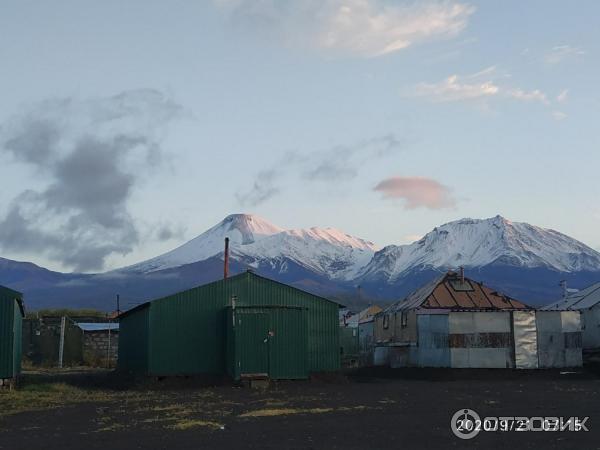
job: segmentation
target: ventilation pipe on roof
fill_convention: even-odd
[[[224,279],[228,279],[229,265],[229,239],[227,236],[225,239],[224,260]]]
[[[462,266],[460,266],[460,274],[461,284],[464,284],[465,280],[464,271],[464,267]]]

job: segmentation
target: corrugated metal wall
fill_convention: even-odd
[[[449,328],[449,318],[448,314],[424,314],[422,315],[417,315],[418,337],[417,364],[421,367],[450,367]]]
[[[519,369],[533,369],[538,368],[538,349],[537,334],[536,315],[535,311],[513,311],[513,329],[515,356],[515,367]]]
[[[513,344],[511,333],[511,318],[509,312],[450,312],[449,317],[449,323],[451,362],[451,367],[462,368],[509,368],[514,367]]]
[[[120,319],[120,323],[118,357],[118,366],[119,370],[140,373],[146,373],[148,370],[149,346],[149,307],[145,306],[131,313],[124,316]]]
[[[13,320],[13,374],[17,375],[21,373],[22,349],[22,324],[23,318],[21,313],[21,309],[17,300],[15,299],[13,302],[14,319]]]
[[[581,311],[582,315],[583,339],[583,349],[600,349],[600,304],[589,309]]]
[[[237,380],[243,375],[251,373],[264,373],[274,379],[302,379],[308,377],[308,343],[306,313],[306,309],[275,306],[277,307],[248,307],[236,308],[235,313],[231,310],[228,315],[233,326],[235,316],[235,324],[228,333],[228,338],[234,340],[233,346],[234,354],[227,360],[234,366],[227,371]]]
[[[339,346],[339,322],[338,317],[339,305],[333,302],[283,284],[257,276],[251,273],[247,273],[249,290],[248,297],[252,306],[270,305],[294,306],[307,308],[308,358],[308,367],[310,372],[333,371],[340,369]],[[240,304],[245,304],[242,298]]]
[[[225,372],[226,336],[226,307],[234,295],[240,299],[245,297],[246,287],[242,280],[232,278],[226,281],[220,281],[186,291],[150,303],[149,337],[150,341],[150,350],[149,373],[156,375],[209,374],[220,374]]]
[[[148,337],[149,344],[148,373],[156,375],[199,374],[222,374],[228,372],[227,356],[230,351],[228,347],[227,308],[235,296],[237,306],[285,306],[306,308],[308,359],[308,370],[312,372],[337,370],[340,366],[339,355],[338,312],[339,306],[335,303],[288,286],[250,273],[246,273],[218,281],[151,302],[149,306]],[[121,325],[120,347],[129,345],[127,330],[130,316],[139,315],[139,310],[125,315]]]
[[[358,361],[359,353],[359,332],[358,328],[352,327],[340,327],[339,332],[339,341],[341,357],[345,365],[351,360]]]
[[[0,378],[12,378],[14,375],[14,359],[13,355],[14,349],[14,325],[13,325],[15,313],[15,302],[10,299],[3,296],[0,290]]]
[[[10,289],[0,286],[0,378],[11,378],[19,374],[21,370],[22,344],[22,323],[21,294]]]
[[[536,312],[537,326],[539,368],[566,367],[582,366],[582,344],[580,315],[579,311],[540,311]]]

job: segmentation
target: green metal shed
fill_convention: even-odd
[[[11,379],[19,375],[21,371],[22,343],[22,320],[24,316],[24,310],[22,298],[22,294],[6,287],[0,286],[0,380]]]
[[[337,371],[340,367],[338,313],[339,305],[332,301],[258,275],[250,271],[144,304],[121,315],[120,325],[119,366],[121,370],[142,374],[157,375],[228,375],[237,380],[247,375],[265,375],[273,379],[294,379],[305,378],[312,372]]]

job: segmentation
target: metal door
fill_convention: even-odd
[[[239,343],[239,359],[240,375],[246,375],[250,374],[259,375],[269,375],[269,317],[268,313],[244,313],[237,316],[237,339]]]

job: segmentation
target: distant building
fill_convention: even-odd
[[[416,290],[404,299],[393,304],[376,316],[374,325],[375,345],[374,363],[396,367],[411,366],[430,367],[485,368],[516,368],[564,367],[581,365],[581,334],[579,314],[557,312],[550,315],[544,312],[538,312],[522,302],[466,277],[462,272],[449,271]]]
[[[107,322],[78,322],[77,325],[82,331],[83,362],[89,365],[107,367],[115,367],[117,362],[119,338],[119,323]]]
[[[21,372],[22,345],[21,336],[22,322],[24,315],[24,308],[22,294],[6,287],[0,286],[0,388],[13,386],[16,378]]]
[[[582,320],[582,342],[584,350],[600,350],[600,281],[580,291],[569,293],[561,299],[541,309],[547,311],[580,311]]]

